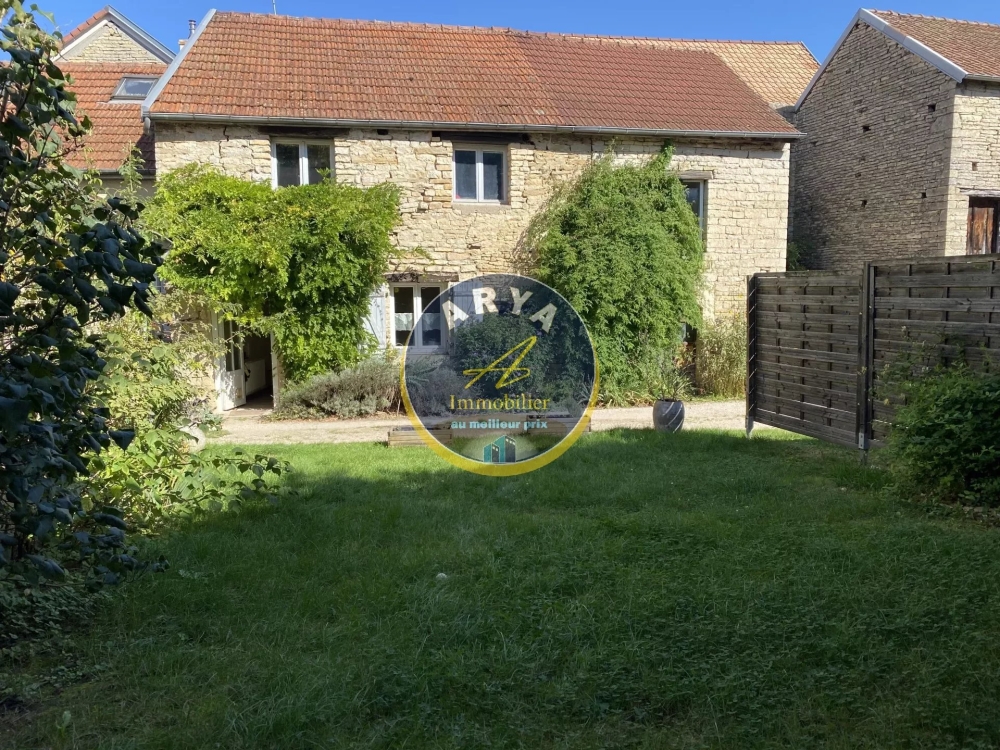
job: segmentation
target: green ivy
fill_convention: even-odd
[[[668,147],[645,164],[616,166],[610,154],[595,162],[571,185],[556,194],[548,207],[534,219],[526,242],[535,260],[536,277],[558,290],[582,315],[594,340],[601,366],[602,391],[634,388],[651,362],[665,352],[674,353],[680,343],[682,323],[697,324],[700,319],[699,298],[703,254],[700,224],[688,205],[682,183],[669,168],[672,150]]]
[[[144,217],[151,228],[169,238],[174,246],[160,275],[167,281],[220,303],[238,307],[237,320],[252,330],[272,335],[287,378],[294,382],[325,371],[338,370],[357,362],[370,338],[362,323],[368,311],[370,293],[382,283],[390,259],[396,252],[389,237],[398,220],[398,189],[390,184],[364,189],[328,181],[319,184],[272,189],[270,185],[237,179],[194,164],[164,176]]]

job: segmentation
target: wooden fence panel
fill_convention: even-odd
[[[855,445],[857,430],[857,367],[861,286],[859,276],[821,272],[755,274],[748,283],[748,347],[749,355],[747,392],[748,430],[756,423],[765,424],[845,445]]]
[[[876,375],[902,356],[919,365],[951,364],[962,361],[975,368],[988,361],[1000,362],[1000,268],[990,256],[967,256],[916,261],[873,264],[871,268],[872,281],[873,337],[870,354],[871,368]],[[884,394],[870,394],[870,420],[866,427],[866,433],[874,445],[880,445],[886,436],[895,413],[894,405],[885,403]]]
[[[763,273],[748,279],[748,334],[747,433],[755,423],[767,424],[836,443],[868,449],[884,442],[895,414],[892,397],[878,381],[880,372],[903,356],[917,365],[951,364],[960,361],[977,368],[987,362],[1000,363],[1000,270],[996,256],[965,256],[870,264],[858,275],[823,272]]]

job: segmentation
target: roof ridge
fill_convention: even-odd
[[[271,19],[286,19],[294,21],[316,21],[355,25],[376,25],[394,27],[470,31],[520,35],[554,37],[588,41],[593,40],[625,40],[648,41],[689,42],[719,44],[752,44],[782,46],[797,46],[809,51],[804,42],[788,40],[745,40],[619,35],[608,35],[579,32],[538,31],[502,26],[485,26],[371,19],[358,19],[316,16],[300,16],[242,11],[219,11],[219,16],[247,16]]]
[[[885,10],[873,10],[869,11],[876,15],[883,14],[889,16],[894,16],[910,18],[920,18],[930,20],[945,21],[953,23],[1000,28],[1000,24],[993,23],[982,21],[975,21],[963,19],[958,19],[940,16],[935,16],[923,14],[903,13],[897,11]]]

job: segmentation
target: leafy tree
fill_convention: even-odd
[[[371,293],[382,281],[390,257],[396,254],[389,235],[398,220],[398,189],[388,184],[365,189],[326,181],[319,184],[272,189],[270,185],[240,180],[194,164],[162,177],[145,218],[153,229],[170,238],[173,248],[161,276],[181,288],[240,309],[236,319],[248,328],[274,336],[277,351],[289,380],[297,382],[324,371],[339,370],[356,362],[370,337],[363,327]]]
[[[703,255],[700,226],[685,198],[683,185],[669,167],[672,152],[669,146],[646,164],[617,166],[609,155],[595,162],[571,185],[556,194],[548,207],[533,220],[526,242],[534,257],[537,277],[560,292],[578,310],[594,340],[601,366],[602,390],[629,389],[642,377],[643,369],[665,351],[674,352],[679,344],[682,322],[697,324],[700,319],[699,298]]]
[[[96,558],[92,582],[114,582],[121,573],[140,566],[124,547],[125,523],[116,509],[102,506],[86,511],[75,480],[89,470],[90,458],[113,442],[126,447],[133,435],[127,430],[109,430],[107,409],[87,390],[105,368],[99,336],[86,334],[83,325],[117,318],[131,306],[148,314],[149,286],[161,261],[161,247],[144,239],[133,227],[137,210],[115,198],[101,205],[94,181],[64,163],[64,155],[90,127],[86,118],[77,119],[70,82],[53,61],[61,40],[39,28],[34,14],[15,2],[0,0],[5,21],[0,31],[0,47],[11,59],[0,68],[0,159],[0,481],[0,576],[32,583],[40,574],[62,578],[65,569],[48,553],[62,528],[72,527],[73,534],[65,539],[89,559]]]

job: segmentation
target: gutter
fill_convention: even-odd
[[[596,126],[552,125],[497,123],[475,123],[435,121],[381,120],[370,119],[298,118],[275,116],[240,116],[192,113],[151,113],[147,106],[158,92],[154,89],[143,104],[143,115],[146,121],[186,122],[223,124],[272,125],[307,127],[374,128],[416,130],[448,130],[475,131],[565,133],[588,135],[616,135],[666,137],[700,137],[781,140],[795,140],[806,136],[796,131],[788,132],[722,131],[630,128]]]

